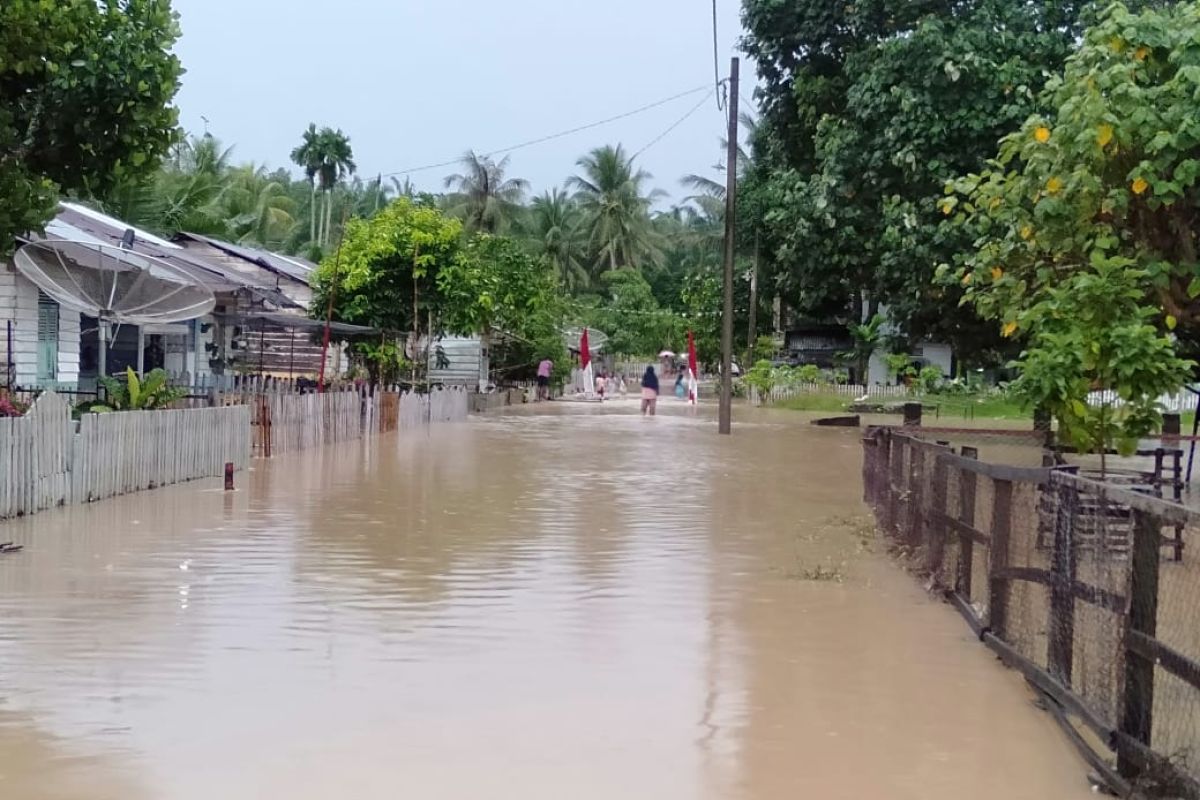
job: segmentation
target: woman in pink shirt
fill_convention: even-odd
[[[537,370],[537,400],[548,400],[550,395],[549,388],[549,383],[553,368],[553,361],[547,358],[542,360],[539,364]]]

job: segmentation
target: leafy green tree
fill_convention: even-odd
[[[871,316],[881,302],[908,337],[949,339],[962,352],[988,353],[999,344],[993,330],[960,304],[961,290],[932,281],[935,264],[949,259],[969,241],[955,226],[945,226],[935,201],[945,179],[982,166],[995,147],[992,143],[1037,107],[1037,94],[1047,75],[1060,67],[1080,33],[1079,16],[1087,2],[1014,3],[1003,0],[869,0],[853,2],[746,0],[747,47],[756,58],[764,81],[764,119],[755,138],[755,166],[747,176],[747,196],[765,224],[761,230],[771,272],[769,278],[793,307],[807,315],[858,320]]]
[[[845,354],[854,366],[855,374],[854,378],[861,384],[866,385],[870,358],[878,348],[882,338],[882,329],[886,319],[881,314],[877,314],[865,323],[850,325],[849,330],[851,336],[852,348]]]
[[[171,106],[183,68],[171,49],[179,35],[177,20],[167,0],[114,0],[102,4],[91,0],[6,0],[0,6],[0,257],[10,252],[16,236],[38,229],[52,216],[58,198],[62,193],[104,194],[125,178],[150,173],[165,154],[176,137],[177,111]]]
[[[528,341],[544,338],[547,326],[553,324],[549,317],[556,307],[557,291],[554,277],[543,263],[531,256],[514,240],[482,234],[471,239],[452,261],[439,272],[437,282],[441,297],[441,321],[446,330],[460,335],[479,335],[483,354],[480,370],[481,388],[489,382],[489,361],[494,331]]]
[[[568,186],[576,190],[576,196],[585,216],[584,224],[594,270],[599,271],[634,268],[655,262],[661,255],[660,244],[651,224],[649,210],[652,203],[662,193],[655,191],[647,192],[644,185],[653,177],[644,170],[636,168],[621,145],[596,148],[576,162],[583,172],[568,179]]]
[[[372,218],[351,220],[346,227],[340,259],[327,256],[315,274],[314,297],[310,312],[323,318],[332,294],[335,318],[346,322],[374,327],[393,334],[408,330],[417,335],[424,317],[431,313],[436,317],[441,310],[438,273],[453,264],[461,249],[462,224],[435,208],[417,205],[405,197],[394,201]]]
[[[1200,194],[1200,120],[1196,116],[1196,93],[1200,86],[1200,55],[1193,44],[1200,35],[1200,5],[1190,1],[1135,13],[1117,3],[1108,9],[1067,64],[1064,75],[1046,88],[1045,113],[1029,116],[1019,130],[1001,140],[998,158],[986,169],[951,184],[940,210],[978,238],[954,278],[984,316],[1001,321],[1007,334],[1018,333],[1024,311],[1078,271],[1090,271],[1098,260],[1125,258],[1147,274],[1143,285],[1149,302],[1160,307],[1166,327],[1200,328],[1200,273],[1195,222]]]
[[[1144,288],[1151,277],[1146,270],[1135,267],[1131,258],[1096,256],[1089,267],[1073,270],[1038,295],[1037,301],[1023,308],[1016,323],[1030,331],[1028,348],[1014,365],[1021,371],[1011,390],[1032,408],[1044,408],[1057,419],[1063,437],[1081,451],[1101,454],[1103,472],[1107,452],[1113,448],[1126,455],[1132,454],[1139,438],[1151,433],[1162,422],[1158,397],[1179,390],[1196,364],[1176,357],[1171,339],[1156,328],[1157,309],[1144,305]],[[1110,393],[1094,404],[1088,402],[1093,391]]]
[[[606,296],[580,306],[577,312],[581,323],[608,334],[607,350],[615,355],[637,357],[654,357],[664,347],[680,348],[684,332],[682,320],[677,314],[660,307],[647,281],[636,269],[608,271],[601,276]]]
[[[445,177],[445,186],[454,190],[447,199],[449,211],[463,220],[468,231],[494,234],[505,230],[516,215],[529,184],[524,179],[504,177],[510,160],[506,157],[497,162],[487,156],[468,151],[460,161],[464,171]]]

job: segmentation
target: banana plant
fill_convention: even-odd
[[[125,379],[121,380],[108,376],[101,377],[100,382],[105,387],[106,396],[103,401],[89,404],[85,412],[104,413],[131,410],[152,410],[165,408],[185,396],[184,390],[167,385],[168,377],[166,372],[160,368],[156,368],[145,375],[144,379],[139,379],[133,369],[127,367]]]

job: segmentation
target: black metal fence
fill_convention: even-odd
[[[1066,469],[1010,466],[982,462],[975,447],[955,448],[919,438],[918,431],[873,427],[864,436],[864,492],[882,531],[942,590],[979,637],[1008,665],[1022,672],[1065,731],[1112,790],[1121,795],[1200,798],[1200,551],[1194,547],[1200,529],[1200,513],[1156,496],[1153,488],[1115,486],[1083,478]]]

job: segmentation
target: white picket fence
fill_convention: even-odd
[[[1177,394],[1171,395],[1165,394],[1159,397],[1158,401],[1165,412],[1180,413],[1197,410],[1197,394],[1186,390]],[[1122,405],[1122,401],[1116,393],[1111,391],[1094,392],[1089,395],[1088,402],[1092,405],[1099,405],[1105,403],[1116,406]]]
[[[870,399],[908,397],[910,393],[907,387],[900,385],[874,385],[868,386],[848,384],[842,385],[801,383],[797,384],[775,386],[765,395],[755,388],[747,385],[747,395],[751,403],[759,405],[778,402],[801,396],[820,394],[843,397],[850,399],[866,397]]]
[[[222,475],[226,463],[232,462],[237,470],[245,469],[249,462],[250,410],[245,405],[216,408],[129,412],[83,415],[75,438],[71,474],[71,502],[82,503],[194,479]]]
[[[26,416],[0,419],[0,519],[29,514],[69,502],[83,502],[192,479],[222,475],[226,461],[244,469],[249,459],[249,410],[244,407],[113,413],[85,415],[78,425],[71,419],[69,402],[51,391],[39,396]]]

